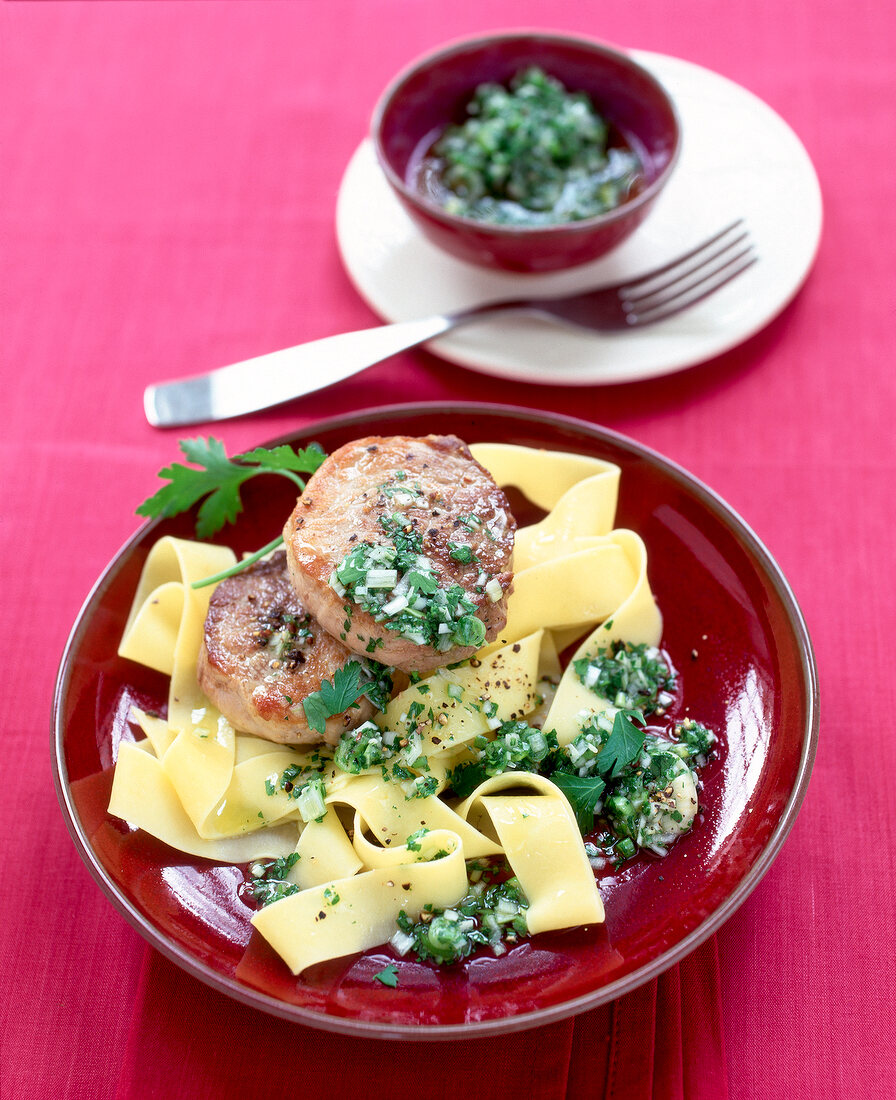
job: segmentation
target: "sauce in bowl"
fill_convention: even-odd
[[[640,158],[624,137],[599,114],[585,92],[569,92],[563,84],[535,65],[518,71],[508,84],[481,83],[467,104],[464,120],[450,126],[427,143],[422,156],[411,161],[411,184],[452,214],[497,225],[524,226],[549,226],[587,219],[616,208],[642,191],[646,179]]]

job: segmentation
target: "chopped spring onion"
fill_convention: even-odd
[[[302,789],[298,796],[296,801],[298,812],[305,823],[318,820],[325,816],[327,812],[327,807],[325,801],[326,791],[322,780],[317,777],[308,782]]]
[[[413,950],[421,961],[430,960],[442,966],[455,963],[470,955],[478,945],[489,946],[497,956],[506,950],[505,941],[513,942],[528,934],[526,919],[527,902],[517,879],[511,879],[490,885],[478,864],[469,864],[470,888],[468,894],[454,906],[446,909],[425,911],[416,923],[405,913],[398,913],[398,930],[391,940],[393,947],[403,955]]]
[[[593,656],[576,659],[573,663],[575,671],[583,685],[609,701],[620,710],[640,710],[651,712],[662,706],[668,706],[673,697],[671,693],[675,687],[675,675],[658,648],[642,644],[638,645],[615,641],[610,647],[599,649]]]
[[[503,598],[504,592],[499,580],[493,577],[485,586],[485,592],[492,602],[498,602]]]
[[[396,952],[403,957],[414,947],[415,941],[414,936],[400,929],[398,929],[392,937],[390,943]]]
[[[391,589],[396,585],[398,578],[398,573],[396,569],[369,569],[366,575],[366,587],[368,590],[382,588]]]
[[[405,610],[408,606],[408,601],[406,596],[398,595],[382,607],[383,614],[387,617],[395,616],[401,611]]]

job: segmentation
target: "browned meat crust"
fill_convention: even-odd
[[[283,550],[220,583],[211,598],[198,665],[198,682],[209,699],[238,729],[277,742],[290,744],[337,743],[342,732],[370,718],[375,708],[365,697],[358,706],[327,720],[323,737],[308,726],[301,703],[304,698],[319,689],[323,679],[332,682],[335,672],[354,656],[349,649],[331,636],[306,612],[289,580]]]
[[[399,437],[365,437],[337,449],[311,477],[284,529],[289,574],[300,598],[324,628],[360,654],[374,654],[377,661],[408,671],[427,671],[471,656],[482,644],[495,638],[506,621],[506,599],[512,584],[511,560],[516,525],[506,498],[485,469],[473,459],[466,445],[455,436]],[[368,590],[356,567],[373,564],[396,567],[400,582],[416,569],[430,579],[420,583],[437,590],[427,593],[411,587],[409,607],[400,608],[404,586]],[[409,556],[418,563],[406,569]]]

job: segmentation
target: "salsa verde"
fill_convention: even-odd
[[[519,71],[506,86],[493,83],[479,84],[466,107],[466,121],[448,127],[430,148],[421,165],[419,185],[451,213],[495,224],[534,226],[558,224],[589,218],[612,210],[637,193],[643,182],[643,168],[637,155],[598,113],[589,97],[583,92],[569,92],[561,82],[535,66]]]

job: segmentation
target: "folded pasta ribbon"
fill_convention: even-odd
[[[553,511],[567,492],[587,479],[595,477],[603,478],[605,482],[605,495],[608,511],[601,511],[603,530],[610,530],[615,512],[620,472],[619,466],[606,461],[574,453],[498,443],[476,443],[469,448],[476,460],[487,469],[500,487],[516,486],[535,505],[547,512]]]
[[[491,825],[506,859],[520,884],[529,904],[526,915],[528,928],[531,933],[604,922],[604,908],[573,812],[566,798],[549,779],[532,773],[507,772],[485,780],[457,809],[457,814],[482,830]]]
[[[295,823],[257,830],[249,834],[211,839],[201,838],[186,812],[175,788],[159,761],[151,752],[131,743],[124,742],[120,745],[109,806],[109,813],[148,833],[178,851],[217,862],[237,864],[260,858],[280,858],[294,851],[298,836]]]
[[[381,861],[370,870],[301,891],[268,905],[254,915],[251,922],[296,975],[318,962],[360,952],[387,942],[395,932],[397,914],[402,911],[417,920],[425,904],[445,909],[459,901],[468,890],[463,848],[458,837],[447,830],[435,830],[422,837],[416,848],[383,849]]]
[[[420,683],[411,685],[396,696],[374,720],[381,729],[401,733],[416,729],[422,731],[422,750],[431,764],[439,756],[462,748],[476,737],[486,733],[497,724],[496,715],[502,720],[518,719],[533,711],[537,704],[537,687],[544,635],[542,629],[535,629],[506,646],[477,656],[477,660],[458,669],[440,669]]]
[[[545,720],[544,728],[555,731],[561,745],[568,743],[580,732],[583,718],[606,709],[611,703],[585,686],[576,673],[574,663],[577,659],[595,655],[599,650],[608,648],[616,641],[638,644],[658,645],[662,635],[662,618],[649,585],[647,575],[647,553],[643,541],[635,532],[617,530],[613,536],[628,561],[633,582],[627,594],[611,614],[581,642],[565,670]]]
[[[233,551],[228,548],[165,536],[154,544],[146,560],[118,651],[119,655],[170,676],[168,722],[174,729],[189,726],[193,710],[206,705],[196,677],[197,663],[211,591],[211,587],[192,589],[191,583],[227,569],[237,561]]]

